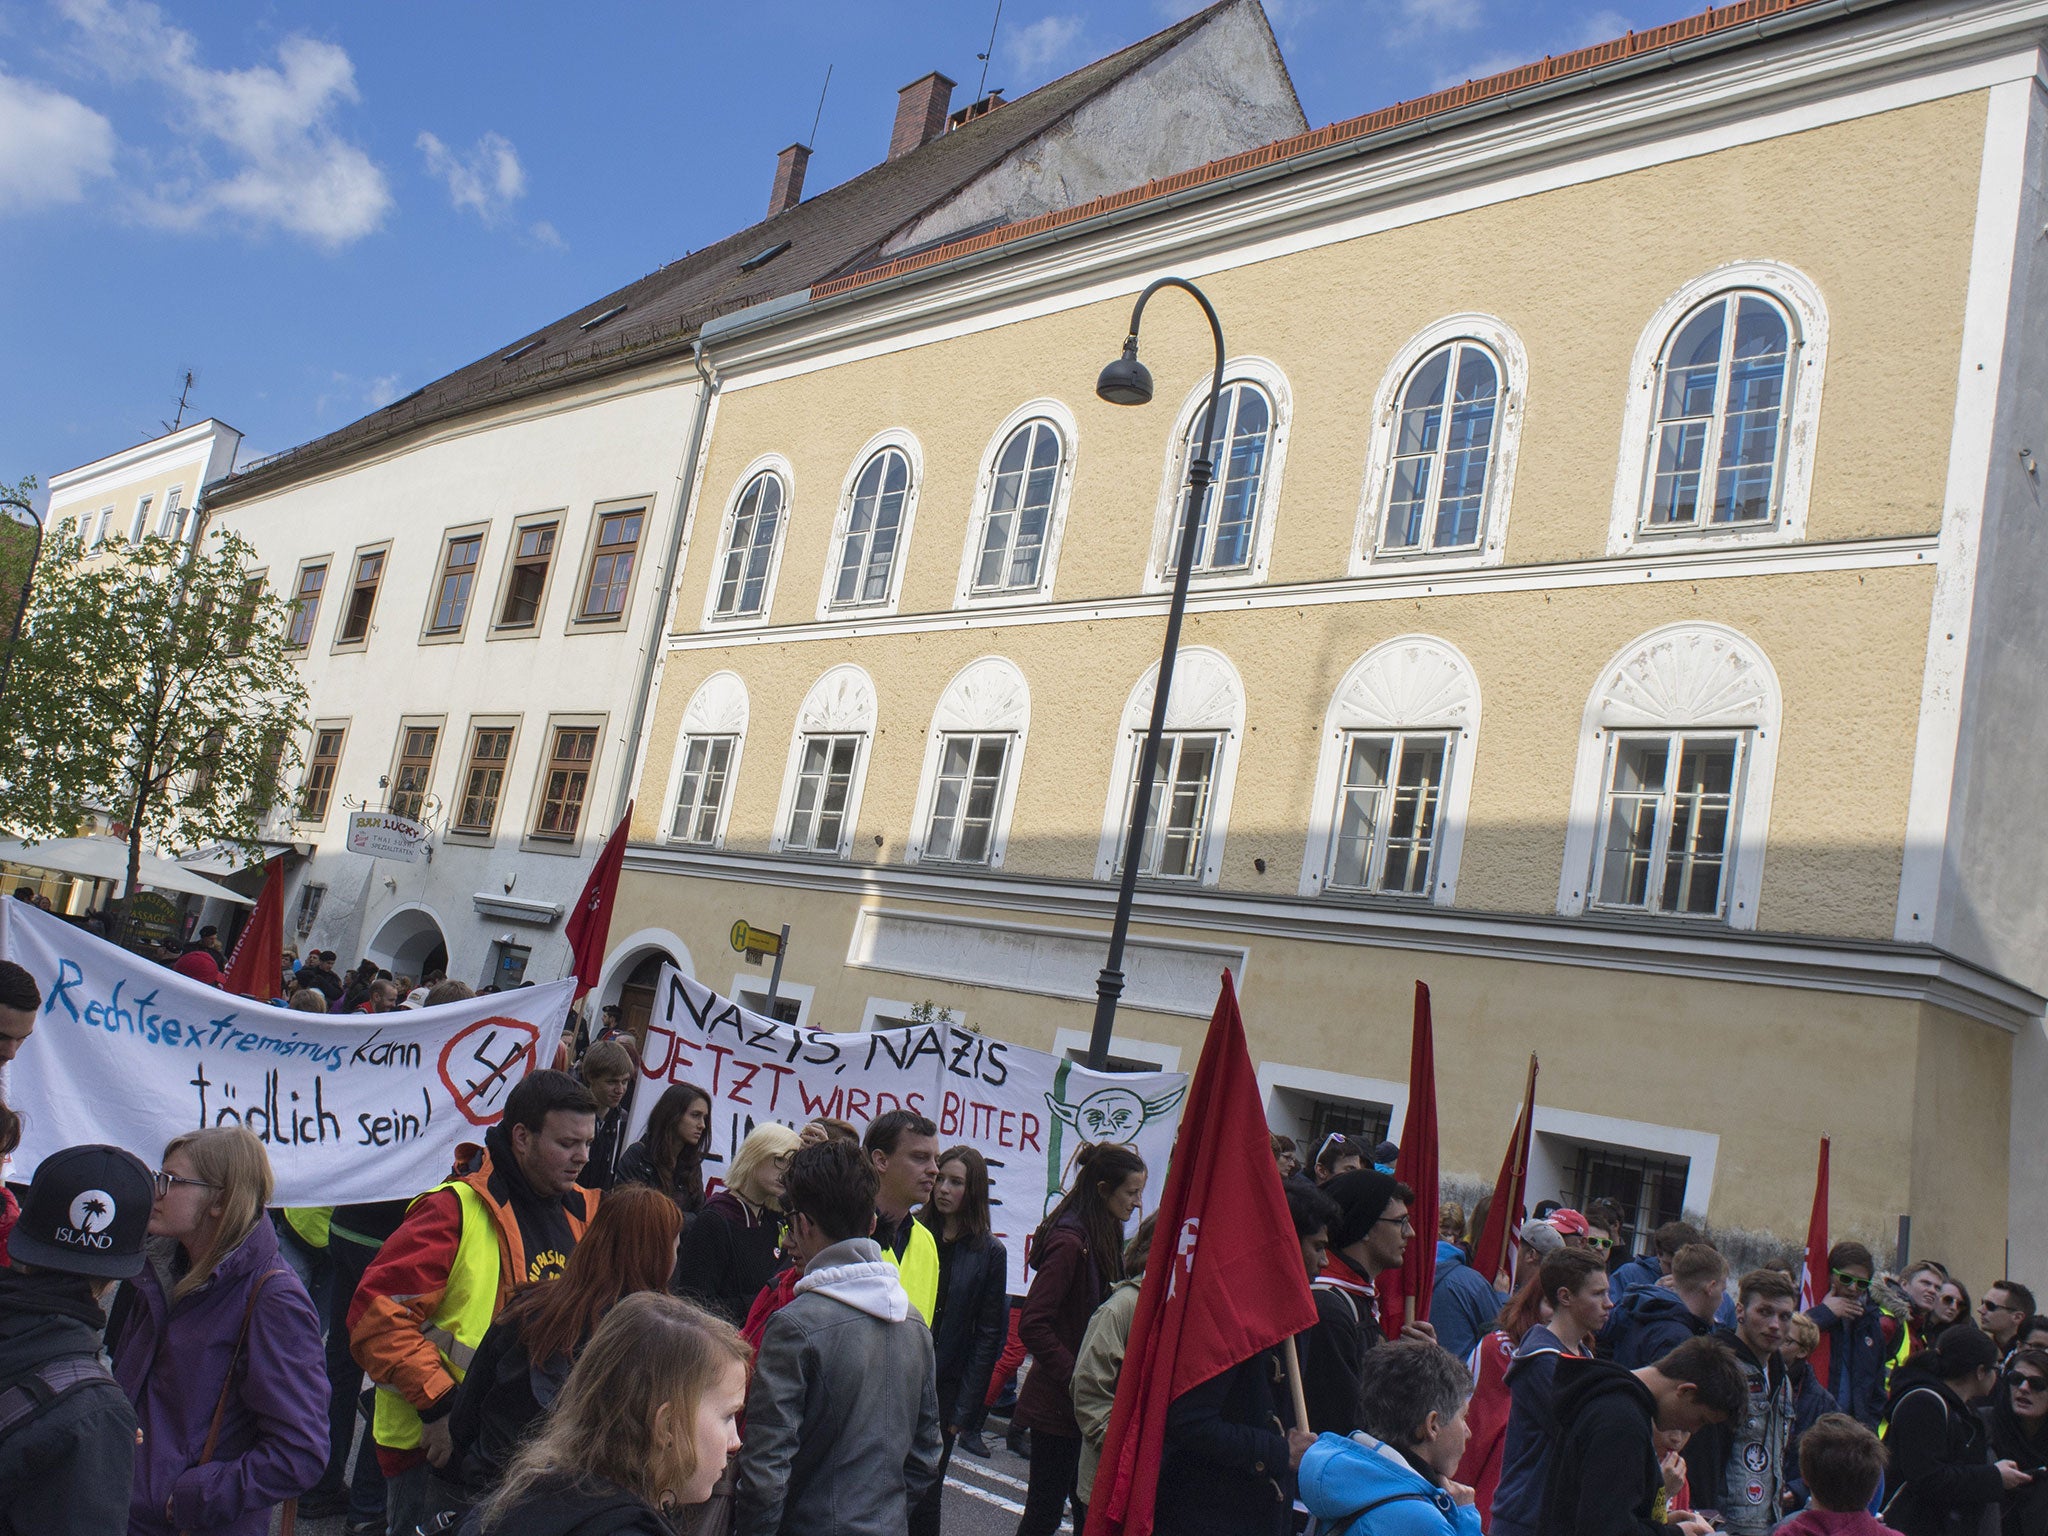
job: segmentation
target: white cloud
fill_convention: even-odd
[[[1004,43],[1004,51],[1010,66],[1027,76],[1035,77],[1057,65],[1070,55],[1081,34],[1084,19],[1077,15],[1047,15],[1010,33]]]
[[[169,94],[180,142],[133,201],[140,216],[171,228],[195,228],[223,217],[253,229],[277,228],[334,249],[379,229],[393,202],[382,171],[362,149],[339,135],[332,122],[339,109],[360,99],[348,53],[337,45],[301,36],[288,37],[277,47],[277,63],[238,70],[213,69],[200,62],[197,40],[144,0],[60,0],[61,9],[81,32],[81,49],[92,63],[116,81],[149,80]]]
[[[1631,30],[1632,23],[1627,16],[1612,10],[1601,10],[1584,18],[1571,45],[1573,49],[1587,47],[1621,37]]]
[[[550,249],[567,250],[567,243],[552,223],[542,220],[530,225],[528,232],[529,236],[536,244]]]
[[[1482,0],[1401,0],[1400,7],[1402,22],[1395,30],[1397,40],[1405,41],[1434,33],[1471,31],[1482,20]]]
[[[378,409],[398,398],[404,392],[400,374],[390,373],[366,379],[346,371],[330,371],[329,387],[315,396],[314,407],[316,418],[324,419],[339,411],[352,417],[362,411]],[[243,455],[245,462],[254,456]]]
[[[1514,69],[1531,62],[1531,56],[1518,52],[1494,52],[1466,65],[1454,67],[1440,72],[1432,82],[1432,89],[1444,89]]]
[[[1443,89],[1522,67],[1552,53],[1566,53],[1618,38],[1628,32],[1632,24],[1628,17],[1614,10],[1602,10],[1585,16],[1553,42],[1541,45],[1537,52],[1492,52],[1471,63],[1443,70],[1435,78],[1432,88]]]
[[[497,132],[485,132],[466,155],[451,150],[432,132],[422,131],[415,141],[424,158],[427,173],[447,184],[453,208],[471,210],[487,223],[494,223],[525,193],[525,174],[513,144]]]
[[[82,200],[88,182],[111,175],[116,139],[109,120],[74,98],[44,86],[0,73],[0,209],[21,209]]]

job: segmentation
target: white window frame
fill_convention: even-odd
[[[149,533],[149,518],[156,498],[153,493],[139,495],[133,519],[130,543],[139,544]]]
[[[1252,383],[1265,390],[1271,404],[1273,416],[1252,537],[1252,558],[1247,569],[1216,572],[1194,571],[1191,583],[1196,587],[1230,587],[1262,584],[1268,577],[1292,414],[1291,390],[1280,366],[1262,357],[1247,356],[1226,360],[1223,384]],[[1189,436],[1207,404],[1213,375],[1206,373],[1183,402],[1168,442],[1165,471],[1155,512],[1155,526],[1143,590],[1161,593],[1172,588],[1180,511],[1183,504],[1188,460],[1192,451]],[[1212,482],[1207,516],[1213,518],[1216,487]]]
[[[1527,353],[1517,334],[1504,320],[1483,312],[1465,312],[1444,317],[1415,333],[1396,354],[1377,390],[1350,567],[1353,577],[1426,562],[1431,568],[1462,569],[1499,565],[1503,561],[1528,381]],[[1477,545],[1450,550],[1383,548],[1381,543],[1392,478],[1402,392],[1417,368],[1438,349],[1460,341],[1478,344],[1490,354],[1499,373],[1501,388]]]
[[[787,850],[818,856],[849,857],[856,836],[866,773],[876,726],[876,692],[871,678],[862,667],[847,662],[829,669],[811,688],[798,712],[791,736],[784,776],[769,845],[771,853],[783,853],[806,742],[812,736],[858,735],[861,739],[855,757],[840,840],[836,850]]]
[[[984,450],[968,522],[955,595],[955,608],[1001,607],[1047,600],[1052,595],[1070,500],[1079,435],[1077,418],[1064,403],[1050,398],[1038,398],[1017,407],[1000,423]],[[1001,453],[1015,431],[1035,420],[1049,421],[1060,435],[1062,446],[1037,582],[1030,587],[978,592],[974,586]]]
[[[1538,1103],[1533,1118],[1527,1188],[1533,1192],[1562,1187],[1564,1162],[1558,1152],[1574,1148],[1593,1147],[1628,1155],[1687,1159],[1688,1175],[1682,1206],[1687,1220],[1703,1220],[1710,1206],[1717,1166],[1719,1137],[1716,1133],[1553,1108]]]
[[[794,505],[795,473],[789,459],[778,453],[767,453],[756,458],[741,471],[730,491],[722,516],[716,558],[711,568],[700,621],[705,629],[759,626],[770,622],[783,552],[788,542],[788,528]],[[783,504],[769,558],[760,611],[755,614],[721,614],[716,611],[725,567],[730,554],[740,503],[747,489],[761,474],[774,474],[781,482]]]
[[[1742,730],[1661,729],[1644,731],[1622,730],[1608,731],[1600,819],[1601,832],[1596,841],[1595,862],[1588,891],[1588,906],[1602,911],[1631,913],[1655,918],[1710,923],[1725,922],[1725,908],[1732,889],[1734,834],[1740,823],[1744,783],[1749,759],[1749,732]],[[1670,841],[1675,828],[1676,793],[1673,787],[1673,770],[1682,765],[1685,744],[1712,741],[1732,742],[1735,752],[1728,816],[1728,843],[1721,856],[1722,869],[1717,888],[1717,910],[1709,913],[1665,909],[1661,904],[1661,891],[1670,853]],[[1649,868],[1643,904],[1607,901],[1600,894],[1606,882],[1610,854],[1609,835],[1613,819],[1614,779],[1623,748],[1631,743],[1661,742],[1666,746],[1666,784],[1654,797],[1657,803],[1651,841],[1643,855]]]
[[[1659,923],[1756,928],[1782,709],[1782,692],[1775,670],[1760,647],[1736,630],[1717,624],[1687,621],[1650,631],[1621,649],[1600,672],[1582,718],[1557,904],[1560,915],[1575,916],[1601,909],[1596,898],[1613,735],[1642,733],[1749,734],[1748,763],[1736,793],[1723,914],[1718,920],[1699,916],[1650,914]]]
[[[92,551],[97,551],[105,546],[111,534],[111,525],[115,510],[112,505],[108,505],[99,512],[94,523],[94,529],[89,546]]]
[[[816,617],[820,621],[849,616],[858,617],[891,616],[897,612],[911,546],[915,517],[924,479],[924,464],[919,440],[907,430],[894,428],[875,434],[855,455],[843,482],[820,589]],[[863,471],[878,454],[892,448],[904,453],[909,465],[909,481],[885,598],[880,601],[835,603],[833,597],[852,512],[856,486]]]
[[[962,669],[943,691],[930,724],[905,861],[923,863],[947,736],[1008,734],[1012,739],[997,800],[989,857],[985,865],[946,863],[947,867],[1001,869],[1005,855],[1030,725],[1030,693],[1022,671],[1012,662],[1000,656],[983,656]]]
[[[667,778],[660,833],[662,840],[675,846],[723,849],[744,750],[751,703],[744,681],[733,671],[723,670],[713,674],[701,683],[684,709]],[[676,803],[679,795],[687,743],[694,737],[727,736],[735,739],[727,774],[725,798],[719,807],[711,843],[685,842],[673,836]]]
[[[1188,647],[1179,653],[1167,710],[1165,731],[1179,734],[1220,733],[1221,747],[1211,791],[1208,823],[1204,830],[1202,866],[1197,880],[1160,881],[1160,885],[1216,887],[1220,882],[1238,759],[1245,727],[1245,690],[1237,670],[1223,653],[1210,647]],[[1098,846],[1097,880],[1115,880],[1126,836],[1138,756],[1149,722],[1159,669],[1156,661],[1137,682],[1126,702],[1116,742]]]
[[[158,516],[159,531],[161,536],[182,543],[186,520],[192,510],[183,504],[184,486],[180,484],[171,486],[166,492],[163,504]]]
[[[1378,735],[1448,733],[1453,735],[1449,769],[1440,804],[1438,846],[1429,902],[1443,907],[1453,904],[1470,799],[1482,704],[1475,669],[1463,652],[1449,642],[1428,634],[1405,634],[1376,645],[1350,667],[1334,692],[1323,722],[1299,891],[1306,898],[1324,894],[1338,825],[1337,798],[1342,781],[1344,742],[1353,733]],[[1413,902],[1419,897],[1345,890],[1343,899]]]
[[[1818,287],[1799,270],[1771,260],[1730,263],[1692,280],[1667,299],[1641,334],[1631,366],[1607,548],[1610,555],[1797,543],[1805,539],[1814,452],[1828,347],[1828,315]],[[1679,327],[1697,308],[1716,297],[1745,289],[1775,298],[1790,318],[1795,356],[1788,383],[1774,516],[1767,523],[1704,529],[1652,530],[1647,525],[1655,451],[1653,440],[1662,360]]]

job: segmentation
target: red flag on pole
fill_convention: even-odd
[[[603,847],[563,931],[572,948],[573,965],[579,984],[574,997],[580,998],[596,985],[601,971],[633,807],[630,801],[625,813]]]
[[[1810,1217],[1800,1304],[1803,1311],[1820,1305],[1831,1289],[1832,1281],[1829,1264],[1828,1210],[1830,1182],[1830,1139],[1823,1134],[1820,1143],[1815,1192]],[[1831,1333],[1824,1330],[1808,1362],[1823,1388],[1831,1384]]]
[[[1503,1267],[1523,1219],[1538,1062],[1533,1052],[1529,1060],[1524,1103],[1504,1157],[1493,1193],[1486,1226],[1477,1239],[1471,1267],[1492,1285]]]
[[[1230,976],[1226,971],[1219,1000],[1191,1086],[1160,1205],[1087,1522],[1087,1536],[1150,1536],[1168,1413],[1173,1401],[1192,1388],[1315,1324],[1317,1315],[1277,1168]]]
[[[268,1002],[279,994],[283,962],[283,873],[281,856],[267,862],[264,884],[253,912],[243,928],[223,971],[220,984],[225,991]]]
[[[1381,1326],[1387,1338],[1397,1338],[1405,1322],[1428,1319],[1434,1280],[1439,1226],[1438,1138],[1431,1003],[1428,985],[1418,980],[1415,985],[1408,1101],[1394,1172],[1397,1179],[1415,1192],[1408,1217],[1413,1229],[1400,1267],[1375,1280],[1381,1300]]]

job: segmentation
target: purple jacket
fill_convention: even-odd
[[[280,1255],[275,1230],[264,1217],[210,1279],[171,1307],[168,1286],[153,1262],[135,1279],[132,1307],[111,1353],[116,1377],[133,1402],[140,1429],[130,1506],[130,1536],[205,1532],[212,1536],[266,1536],[274,1507],[313,1488],[329,1458],[328,1387],[319,1321],[302,1284]],[[211,1462],[198,1466],[256,1278],[270,1272],[256,1305],[240,1367]]]

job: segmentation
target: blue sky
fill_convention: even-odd
[[[196,0],[0,0],[0,481],[65,469],[155,434],[172,414],[184,369],[198,374],[193,405],[244,430],[244,460],[326,432],[659,265],[762,216],[778,148],[809,135],[828,65],[833,69],[807,185],[815,193],[883,158],[898,86],[934,67],[962,82],[954,104],[972,99],[995,0],[756,0],[750,4],[601,0],[565,5],[513,0],[362,0],[348,7]],[[1567,0],[1266,0],[1311,126],[1686,13],[1689,0],[1641,12]],[[987,80],[1013,97],[1196,9],[1191,0],[1005,0]]]

